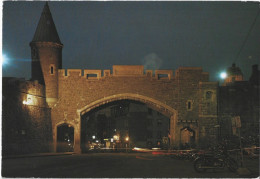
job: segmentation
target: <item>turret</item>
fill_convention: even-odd
[[[38,80],[40,83],[45,85],[46,93],[46,100],[50,106],[57,101],[58,95],[58,69],[62,69],[62,49],[63,45],[60,40],[49,8],[47,1],[44,7],[35,33],[32,41],[30,44],[31,49],[32,65],[31,63],[32,71],[32,80]]]

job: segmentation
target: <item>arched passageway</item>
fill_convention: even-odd
[[[170,119],[166,116],[157,111],[152,109],[144,103],[138,101],[130,100],[118,100],[100,106],[88,112],[81,116],[81,146],[82,152],[91,150],[92,151],[96,151],[96,149],[100,149],[105,150],[109,149],[126,151],[128,149],[136,147],[141,148],[157,148],[159,147],[165,149],[169,149],[169,139]]]
[[[73,152],[74,150],[74,127],[69,124],[68,124],[65,123],[58,126],[57,127],[57,152]]]
[[[181,141],[180,139],[181,143],[181,148],[185,149],[192,148],[195,143],[195,131],[193,130],[189,127],[185,127],[183,128],[182,128],[180,133]]]
[[[81,126],[86,124],[82,123],[82,119],[85,115],[93,110],[97,109],[104,105],[115,102],[115,101],[126,100],[130,100],[140,102],[146,105],[150,108],[165,116],[169,119],[168,125],[167,134],[166,136],[163,135],[158,133],[157,135],[162,136],[160,137],[167,137],[168,139],[164,138],[164,142],[167,141],[169,146],[174,147],[179,146],[180,142],[178,137],[180,132],[176,130],[177,128],[177,111],[171,107],[166,104],[154,99],[144,96],[137,94],[126,93],[124,94],[119,94],[107,97],[102,98],[91,103],[82,108],[77,110],[78,117],[78,121],[81,121],[79,130],[76,130],[75,137],[75,150],[79,152],[81,152],[83,147],[82,146],[82,141],[86,140],[85,136],[87,135],[81,133],[87,133],[87,131],[83,131]],[[157,141],[157,144],[161,144],[162,142],[163,141]],[[124,136],[125,138],[128,136]]]

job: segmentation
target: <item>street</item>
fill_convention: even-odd
[[[97,178],[138,178],[160,178],[164,177],[171,178],[189,177],[196,178],[224,178],[231,178],[238,177],[238,174],[229,172],[228,169],[220,170],[210,170],[205,173],[196,173],[193,168],[192,162],[183,160],[174,159],[167,155],[154,155],[150,153],[94,153],[90,154],[81,154],[37,157],[17,158],[2,159],[2,177],[32,177],[51,178],[56,177],[63,178],[67,177],[72,178]]]

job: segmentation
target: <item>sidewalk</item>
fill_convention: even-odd
[[[17,158],[21,158],[34,157],[38,157],[51,156],[55,156],[68,155],[72,155],[76,153],[72,152],[65,152],[63,153],[40,153],[30,154],[18,155],[2,156],[2,159],[6,159]]]

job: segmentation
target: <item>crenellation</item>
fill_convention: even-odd
[[[122,78],[130,77],[131,79],[144,78],[146,77],[152,80],[163,80],[167,79],[168,80],[172,80],[174,79],[173,70],[155,70],[155,75],[153,74],[153,70],[146,70],[144,74],[143,66],[139,65],[124,65],[126,66],[119,65],[121,66],[117,65],[112,67],[116,68],[112,70],[114,71],[111,75],[111,70],[103,70],[103,71],[99,69],[59,69],[58,72],[58,76],[60,81],[64,76],[66,79],[73,76],[73,78],[78,77],[81,79],[83,78],[89,80],[96,80],[103,79],[107,77],[124,77]]]
[[[82,70],[80,69],[67,69],[67,76],[73,76],[73,77],[77,76],[81,77],[82,75]]]
[[[160,79],[165,79],[172,80],[173,78],[173,71],[171,70],[155,70],[155,78],[159,80]]]
[[[143,76],[144,74],[144,66],[142,65],[113,65],[113,76]]]
[[[109,77],[111,74],[110,70],[104,70],[103,73],[104,78],[105,77]]]
[[[67,76],[67,75],[66,71],[67,73],[66,69],[59,69],[58,71],[58,75],[59,77],[63,77]]]
[[[101,70],[84,70],[84,77],[87,77],[85,78],[89,80],[90,79],[94,80],[92,79],[100,79],[101,77]]]
[[[153,76],[153,70],[146,70],[146,76],[150,78],[154,77]]]

